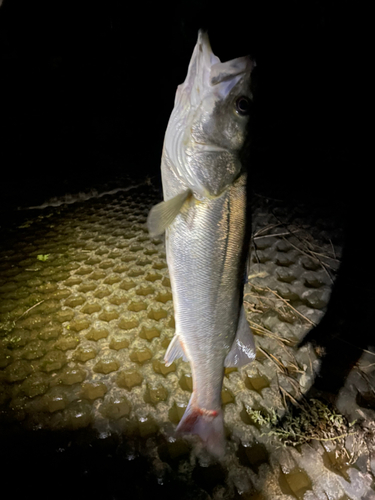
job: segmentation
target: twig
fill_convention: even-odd
[[[270,229],[272,229],[276,227],[280,227],[278,226],[283,225],[285,224],[281,222],[277,224],[270,224],[260,229],[256,232],[253,234],[253,238],[258,237],[258,235]]]
[[[362,351],[372,355],[375,356],[375,353],[366,349],[356,346],[356,345],[349,342],[341,338],[338,338],[338,340],[358,349]]]
[[[30,311],[34,308],[39,305],[45,301],[45,299],[42,300],[35,304],[33,306],[28,309],[18,317],[15,321],[18,321],[20,319]]]
[[[254,329],[259,331],[270,337],[280,341],[282,343],[290,344],[294,342],[289,339],[287,339],[276,334],[268,330],[267,329],[251,320],[248,321],[253,325],[254,325]]]
[[[324,438],[316,437],[318,438],[311,437],[312,440],[323,441],[329,441],[338,440],[344,438],[348,436],[354,435],[357,433],[353,432],[352,433],[348,433],[337,436],[336,436],[329,438]]]
[[[288,396],[293,403],[294,404],[300,408],[303,409],[303,408],[293,396],[287,391],[282,387],[279,384],[279,389],[281,390],[284,395],[284,392],[286,396]]]
[[[334,254],[334,258],[336,258],[336,255],[334,247],[332,242],[330,238],[329,241],[331,245],[332,251],[333,256]]]
[[[301,313],[290,304],[286,299],[282,298],[279,294],[268,287],[266,287],[267,290],[273,294],[280,300],[283,302],[289,307],[297,314],[300,316],[312,325],[315,326],[317,325],[311,320]]]
[[[253,236],[254,241],[256,239],[265,238],[281,236],[286,236],[290,235],[290,232],[286,232],[284,233],[274,233],[265,235],[257,236]],[[300,231],[299,229],[298,231]]]
[[[268,359],[269,357],[270,361],[274,362],[281,372],[283,372],[283,374],[287,375],[286,373],[286,369],[284,366],[276,357],[269,353],[261,347],[259,346],[257,347]]]

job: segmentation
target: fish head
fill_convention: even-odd
[[[217,196],[238,177],[242,169],[240,154],[246,141],[248,125],[251,110],[252,98],[250,87],[251,72],[255,64],[249,56],[241,57],[222,63],[212,51],[207,33],[199,30],[198,39],[191,58],[186,79],[177,89],[174,107],[167,128],[164,144],[164,151],[177,178],[199,198]]]

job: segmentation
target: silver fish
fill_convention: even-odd
[[[198,39],[191,58],[185,82],[177,87],[174,106],[165,135],[161,165],[164,201],[153,207],[148,218],[149,234],[156,237],[166,231],[166,249],[173,296],[176,333],[165,355],[165,364],[170,365],[175,358],[182,357],[191,363],[193,382],[193,392],[188,406],[176,430],[199,435],[208,450],[214,455],[222,456],[225,446],[223,413],[221,407],[221,393],[225,366],[242,366],[255,358],[254,340],[243,308],[243,280],[248,247],[249,231],[246,194],[246,174],[241,163],[240,154],[244,146],[252,96],[250,89],[250,75],[255,63],[248,57],[242,57],[223,63],[213,54],[207,33],[199,30]]]

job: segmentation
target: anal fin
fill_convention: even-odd
[[[236,335],[231,349],[225,359],[224,364],[225,367],[242,367],[255,359],[256,352],[254,338],[246,318],[244,307],[242,305],[241,307],[238,324]]]
[[[188,358],[187,358],[182,345],[181,342],[180,338],[176,334],[169,345],[164,357],[164,361],[166,366],[170,366],[175,359],[182,357],[184,361],[188,361]]]

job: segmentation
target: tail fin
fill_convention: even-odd
[[[177,427],[176,431],[180,433],[191,434],[195,434],[199,436],[210,453],[218,458],[223,457],[225,449],[224,424],[223,413],[221,409],[217,411],[210,411],[200,408],[194,404],[193,394],[182,418]]]

